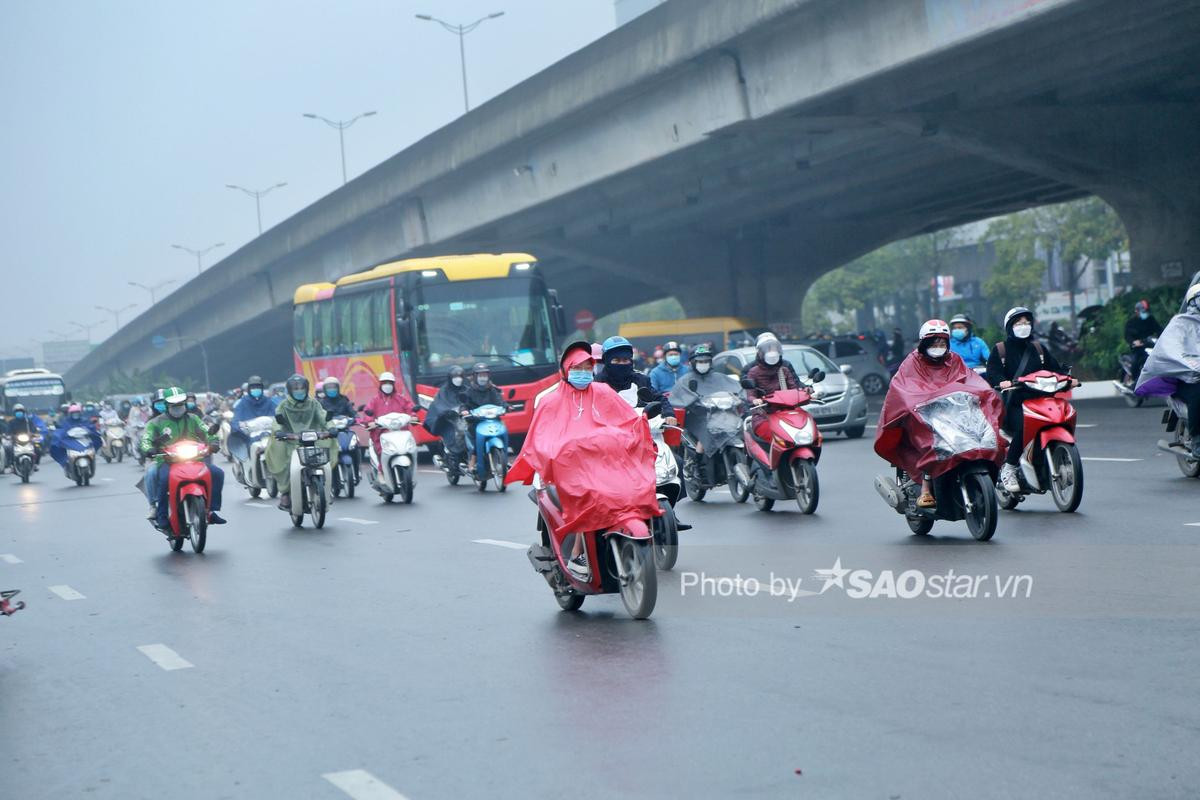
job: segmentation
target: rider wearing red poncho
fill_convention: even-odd
[[[995,441],[1000,444],[999,429],[1003,413],[1002,401],[992,387],[957,355],[949,351],[950,330],[946,322],[934,319],[922,324],[917,347],[900,365],[889,386],[877,428],[874,446],[876,453],[915,479],[922,478],[922,492],[917,505],[926,509],[936,504],[930,489],[930,479],[953,467],[963,459],[978,458],[991,459],[998,465],[1004,460],[1004,448],[974,453],[958,453],[956,459],[939,459],[933,445],[933,434],[928,425],[916,412],[919,406],[955,392],[965,392],[977,398],[981,409],[994,429]]]
[[[536,472],[545,484],[555,485],[561,502],[565,528],[579,532],[642,526],[645,520],[659,515],[654,466],[656,450],[644,417],[607,385],[593,381],[594,361],[589,343],[576,342],[566,346],[560,362],[561,382],[539,399],[522,450],[509,469],[505,483],[530,483]],[[576,549],[568,566],[587,568],[582,551],[583,537],[576,537]]]

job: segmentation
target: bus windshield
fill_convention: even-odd
[[[414,302],[417,341],[416,370],[418,377],[442,378],[450,367],[456,365],[469,369],[475,363],[484,362],[497,371],[540,366],[539,374],[546,373],[546,365],[555,366],[556,360],[547,291],[540,280],[516,278],[450,282],[422,285],[415,291]]]
[[[65,387],[61,378],[54,376],[45,377],[9,378],[4,381],[3,390],[3,404],[5,411],[10,411],[14,405],[23,404],[30,412],[41,413],[49,413],[55,411],[63,401],[65,394]]]

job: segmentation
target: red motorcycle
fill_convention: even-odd
[[[205,548],[212,484],[211,473],[204,461],[211,453],[209,444],[181,439],[163,448],[161,453],[166,457],[168,489],[167,493],[169,528],[163,531],[173,551],[181,551],[186,537],[190,542],[194,553],[201,553]]]
[[[769,441],[761,440],[754,431],[755,415],[748,416],[743,423],[743,438],[749,465],[739,464],[735,469],[744,486],[748,486],[758,508],[763,511],[770,511],[777,500],[795,500],[802,514],[814,514],[819,501],[819,485],[816,466],[821,454],[822,436],[812,416],[803,406],[819,400],[819,391],[815,385],[825,378],[824,373],[815,369],[801,388],[780,390],[767,395],[751,410],[765,408]],[[744,388],[753,389],[755,385],[747,379],[743,381]]]
[[[632,520],[615,529],[580,532],[565,529],[561,502],[554,486],[543,484],[539,478],[530,494],[539,511],[538,527],[542,543],[531,545],[527,554],[535,570],[545,578],[562,610],[578,611],[587,595],[619,593],[627,612],[636,619],[647,619],[653,611],[657,596],[656,570],[653,552],[654,542],[648,525],[642,520]],[[582,536],[590,571],[586,580],[576,576],[566,567],[577,536]]]
[[[1074,512],[1081,502],[1084,482],[1081,460],[1075,441],[1076,411],[1070,402],[1071,390],[1077,382],[1070,376],[1043,370],[1018,378],[1013,389],[1021,389],[1030,396],[1024,400],[1024,448],[1018,472],[1021,491],[1013,495],[998,484],[996,489],[1000,507],[1007,510],[1013,509],[1029,495],[1050,492],[1057,508],[1063,512]]]

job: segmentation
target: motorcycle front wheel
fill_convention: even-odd
[[[274,478],[268,478],[267,483],[267,490],[269,498],[274,499],[278,496],[278,485]]]
[[[500,450],[494,449],[489,454],[492,481],[494,486],[497,491],[502,493],[506,491],[505,477],[507,473],[507,455]]]
[[[651,543],[645,540],[636,541],[622,537],[614,537],[620,539],[616,544],[616,553],[620,567],[618,571],[621,576],[620,595],[627,612],[635,619],[645,619],[650,616],[655,606],[657,595],[657,582]]]
[[[819,484],[817,472],[814,464],[806,460],[797,460],[792,463],[794,485],[796,489],[796,501],[799,509],[804,515],[815,513],[819,499]]]
[[[185,519],[187,523],[188,536],[193,550],[197,554],[202,553],[206,545],[207,511],[203,498],[196,495],[189,495],[185,500],[184,507]]]
[[[998,519],[998,509],[997,498],[994,486],[987,475],[983,473],[969,473],[964,479],[965,490],[972,507],[966,514],[966,520],[969,531],[976,540],[983,541],[990,540],[995,532]]]
[[[701,477],[700,456],[691,446],[685,447],[683,466],[683,481],[686,494],[693,502],[701,502],[707,494],[707,488],[701,484]]]
[[[316,475],[311,478],[309,490],[310,508],[310,515],[315,528],[321,529],[325,523],[326,513],[325,479],[323,475]]]
[[[1084,478],[1081,461],[1077,448],[1074,444],[1055,441],[1051,443],[1047,456],[1052,462],[1059,477],[1050,479],[1050,488],[1053,499],[1059,511],[1066,513],[1074,512],[1078,507],[1082,499],[1084,484]]]

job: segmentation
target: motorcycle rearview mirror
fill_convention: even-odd
[[[754,382],[748,377],[743,376],[740,381],[740,384],[743,389],[752,390],[757,388]]]
[[[645,403],[649,403],[654,400],[655,396],[654,390],[648,387],[640,387],[637,391],[637,397],[640,402]]]
[[[365,405],[360,405],[358,406],[357,407],[357,411],[360,412],[364,412],[365,410]]]
[[[655,401],[647,404],[644,409],[644,412],[647,419],[652,419],[661,415],[662,415],[662,403]]]
[[[698,381],[694,378],[689,380],[688,387],[691,391],[696,392],[698,388]]]

